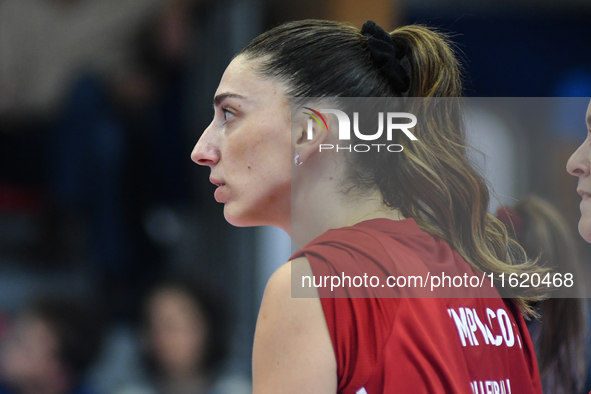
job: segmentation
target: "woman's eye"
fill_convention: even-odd
[[[230,120],[235,116],[232,112],[225,108],[222,108],[224,120],[224,123],[228,122]]]

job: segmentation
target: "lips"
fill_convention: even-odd
[[[216,178],[210,177],[210,182],[217,186],[217,187],[214,193],[214,198],[217,202],[221,203],[225,203],[225,199],[223,190],[225,189],[224,186],[226,185],[224,181]]]
[[[210,182],[215,185],[219,187],[222,186],[223,186],[226,184],[222,181],[214,178],[210,178]]]
[[[591,192],[587,191],[589,190],[577,189],[577,193],[582,197],[581,204],[591,200]]]

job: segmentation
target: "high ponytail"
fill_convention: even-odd
[[[397,165],[397,185],[405,185],[394,190],[380,189],[387,205],[396,206],[388,197],[398,194],[399,208],[405,216],[414,218],[422,229],[445,239],[470,264],[479,271],[492,274],[496,280],[500,274],[528,274],[546,272],[533,261],[528,260],[522,247],[509,237],[505,226],[495,217],[487,212],[490,197],[487,184],[474,168],[468,159],[459,97],[462,93],[461,67],[447,36],[427,28],[419,26],[405,26],[391,32],[393,40],[409,47],[407,58],[411,84],[408,95],[414,97],[421,97],[413,111],[421,120],[413,130],[421,144],[407,144]],[[526,315],[535,313],[525,299],[519,297],[514,300]],[[376,179],[378,185],[385,183]]]
[[[408,48],[407,57],[411,84],[407,96],[412,97],[458,97],[463,95],[462,78],[462,69],[453,49],[451,42],[445,34],[436,31],[419,25],[410,25],[397,28],[390,34],[395,42]]]

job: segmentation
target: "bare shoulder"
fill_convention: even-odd
[[[282,266],[272,275],[267,285],[259,314],[255,336],[253,355],[253,394],[282,393],[300,393],[335,394],[337,389],[336,364],[329,332],[319,298],[291,298],[291,282],[292,268],[299,270],[309,270],[309,264],[306,258],[299,258]]]

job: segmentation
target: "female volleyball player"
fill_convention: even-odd
[[[466,160],[460,112],[455,99],[444,101],[445,117],[424,110],[413,132],[418,141],[409,144],[404,133],[395,133],[388,143],[404,145],[402,152],[372,155],[319,152],[320,144],[333,145],[337,140],[337,117],[324,115],[322,122],[307,122],[323,109],[313,100],[304,114],[291,115],[290,106],[312,98],[357,97],[456,97],[461,95],[461,76],[455,54],[444,36],[421,26],[400,27],[391,33],[368,21],[361,30],[336,22],[308,20],[284,24],[259,36],[242,49],[226,69],[214,98],[215,116],[191,153],[196,164],[210,166],[215,199],[224,204],[225,220],[236,226],[274,225],[287,231],[302,249],[273,275],[267,286],[258,319],[253,352],[254,394],[299,393],[379,394],[384,393],[542,393],[535,354],[521,313],[531,311],[524,299],[474,298],[333,298],[323,289],[320,298],[291,298],[290,267],[307,265],[315,277],[344,270],[355,275],[370,269],[395,274],[401,266],[458,274],[491,274],[533,272],[538,268],[523,259],[523,251],[508,239],[504,225],[487,213],[488,189]],[[351,143],[363,141],[353,135]]]
[[[581,215],[578,227],[580,235],[588,242],[591,242],[591,169],[591,101],[586,112],[586,123],[588,130],[587,138],[577,150],[573,154],[567,163],[567,170],[570,174],[579,178],[577,191],[582,198],[580,205]]]
[[[567,163],[567,171],[578,178],[577,193],[581,196],[582,200],[580,204],[581,217],[579,221],[578,228],[580,234],[585,241],[591,242],[591,161],[591,100],[587,109],[585,118],[588,131],[586,139],[576,151],[572,154]]]

